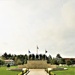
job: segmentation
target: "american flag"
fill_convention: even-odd
[[[47,53],[47,50],[45,50],[45,53]]]
[[[31,53],[29,49],[28,52],[29,53]]]
[[[38,49],[39,49],[38,45],[37,48]]]

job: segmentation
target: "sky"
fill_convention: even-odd
[[[28,54],[28,50],[32,51],[30,52],[36,54],[37,46],[39,47],[38,52],[39,55],[41,53],[44,54],[46,49],[47,51],[47,55],[49,55],[49,54],[54,57],[59,53],[62,57],[71,57],[75,58],[75,0],[0,0],[0,55],[6,52],[8,53],[15,54]]]

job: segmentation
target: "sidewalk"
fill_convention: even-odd
[[[48,75],[45,71],[44,69],[29,69],[30,73],[29,71],[28,75]]]

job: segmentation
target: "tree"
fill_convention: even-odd
[[[16,63],[17,65],[21,65],[22,63],[23,62],[19,59],[17,59]]]
[[[57,53],[56,58],[62,58],[59,53],[58,55]]]
[[[14,56],[15,65],[17,65],[17,56]]]
[[[6,52],[2,55],[6,60],[8,57],[8,56]]]
[[[12,55],[10,54],[7,55],[8,59],[11,59]]]
[[[0,66],[3,65],[4,65],[4,61],[2,60],[0,60]]]
[[[66,63],[65,59],[62,58],[61,60],[61,64],[65,64]]]
[[[42,59],[42,54],[39,55],[40,59],[41,61]]]
[[[35,56],[36,55],[32,54],[32,60],[35,60]]]
[[[58,65],[59,64],[56,59],[57,58],[53,58],[51,61],[51,64],[55,64]]]
[[[30,53],[29,58],[30,61],[32,59],[32,55]]]
[[[51,63],[52,59],[51,55],[49,55],[47,61],[47,63]]]
[[[44,53],[42,56],[43,61],[44,59],[45,61],[47,57]]]
[[[24,64],[26,64],[28,59],[28,56],[25,54]]]
[[[57,53],[56,57],[57,63],[60,64],[62,63],[62,58],[59,53],[58,55]]]
[[[26,53],[25,55],[25,59],[28,60],[28,57]]]
[[[37,53],[36,55],[36,59],[37,61],[39,57]]]
[[[70,59],[72,65],[75,64],[75,60],[74,59]]]

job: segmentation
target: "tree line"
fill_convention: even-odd
[[[21,54],[19,55],[13,54],[15,55],[11,54],[7,54],[6,52],[1,56],[3,60],[0,59],[0,65],[3,65],[5,63],[2,61],[4,60],[5,60],[9,59],[14,60],[16,66],[17,65],[26,64],[27,62],[27,60],[47,60],[47,63],[50,64],[57,64],[55,65],[64,64],[71,65],[75,64],[75,60],[74,59],[66,60],[63,58],[62,58],[60,54],[57,54],[55,58],[54,58],[50,55],[48,56],[44,54],[38,54],[34,55],[36,54],[32,54],[26,55],[28,54],[22,55]]]

